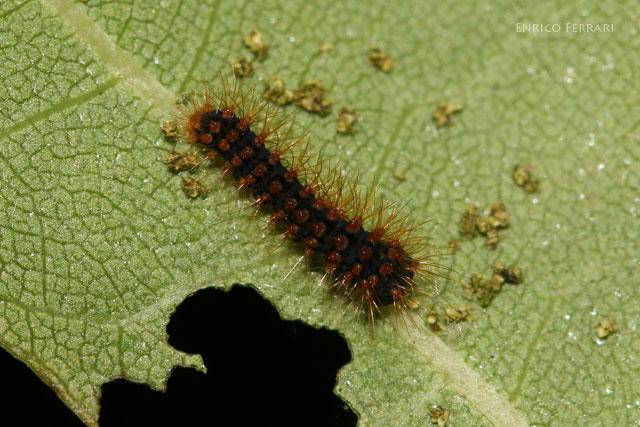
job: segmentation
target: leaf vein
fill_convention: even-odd
[[[114,86],[121,80],[118,78],[112,78],[90,90],[75,97],[66,98],[55,104],[41,111],[37,112],[14,124],[0,131],[0,138],[6,137],[50,116],[57,113],[76,106],[81,105],[90,100],[100,95]]]

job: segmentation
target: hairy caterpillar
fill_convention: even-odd
[[[389,206],[371,190],[362,195],[357,184],[346,181],[336,169],[325,173],[319,156],[312,166],[304,138],[294,135],[291,119],[280,115],[277,109],[256,96],[254,91],[244,92],[237,82],[232,84],[222,78],[220,91],[206,89],[180,110],[177,116],[181,138],[205,152],[212,165],[222,164],[225,174],[229,174],[241,189],[248,191],[257,207],[271,214],[270,222],[284,230],[285,237],[295,242],[306,257],[318,260],[323,264],[332,287],[362,308],[372,320],[386,305],[406,310],[417,287],[418,275],[430,282],[438,273],[439,265],[433,262],[434,255],[425,238],[415,235],[416,225],[410,223],[407,216],[400,216],[400,208]]]

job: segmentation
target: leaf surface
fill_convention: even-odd
[[[35,370],[87,424],[96,424],[100,384],[120,375],[161,387],[172,365],[200,363],[168,347],[164,330],[169,314],[186,295],[201,287],[251,281],[288,317],[337,328],[349,341],[354,359],[340,374],[338,389],[360,415],[361,425],[425,425],[432,405],[439,404],[452,412],[452,425],[577,424],[631,425],[640,418],[640,363],[638,259],[640,235],[640,139],[637,79],[638,23],[630,3],[514,4],[510,2],[333,2],[322,6],[304,1],[230,2],[162,1],[112,2],[44,0],[0,4],[0,105],[0,344]],[[495,252],[486,251],[481,240],[464,241],[461,250],[445,260],[453,268],[435,304],[438,308],[462,301],[462,282],[470,273],[488,273],[494,259],[517,263],[525,273],[525,285],[505,288],[487,309],[474,307],[473,320],[438,336],[380,321],[374,334],[317,285],[321,275],[301,267],[282,280],[299,256],[273,233],[263,233],[263,223],[233,187],[221,181],[217,170],[206,174],[214,189],[207,199],[189,201],[163,163],[171,148],[158,131],[176,95],[215,79],[231,60],[248,54],[241,37],[257,26],[270,46],[269,57],[256,65],[256,82],[277,74],[292,88],[311,78],[325,83],[336,112],[342,105],[360,112],[359,132],[350,138],[336,135],[334,119],[299,114],[300,127],[309,130],[311,147],[352,175],[359,172],[365,184],[377,183],[386,198],[406,203],[414,219],[433,219],[427,231],[440,246],[457,236],[457,220],[466,203],[504,202],[512,218]],[[534,165],[543,182],[540,194],[529,195],[513,183],[510,170],[518,163]],[[463,105],[450,128],[437,129],[430,118],[437,103],[448,100]],[[378,46],[396,57],[396,69],[387,75],[369,65],[366,52]],[[566,22],[613,24],[613,33],[567,32]],[[602,316],[616,320],[620,330],[605,341],[596,342],[595,327]],[[562,31],[542,33],[517,32],[518,22],[560,23]],[[335,44],[332,53],[319,52],[324,42]],[[421,315],[433,302],[421,298]]]

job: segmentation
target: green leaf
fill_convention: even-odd
[[[630,425],[640,418],[639,258],[640,240],[640,136],[636,76],[640,38],[631,2],[591,5],[575,0],[560,5],[501,2],[334,2],[324,5],[301,1],[238,2],[161,1],[118,2],[35,0],[0,4],[0,69],[2,92],[0,115],[0,344],[26,363],[88,424],[96,424],[100,384],[119,376],[161,387],[172,364],[201,364],[167,346],[164,327],[173,308],[190,292],[205,286],[227,286],[236,281],[255,283],[285,316],[339,329],[350,343],[354,361],[342,370],[337,391],[359,412],[361,425],[426,425],[432,404],[451,411],[451,425],[595,424]],[[493,253],[479,240],[463,241],[462,250],[444,259],[453,268],[434,307],[462,301],[462,283],[471,273],[488,273],[494,259],[520,265],[526,277],[523,286],[506,286],[486,310],[475,305],[471,321],[447,329],[441,337],[392,319],[377,323],[374,333],[317,285],[321,275],[300,267],[283,280],[298,256],[272,232],[263,237],[263,221],[216,170],[205,174],[214,189],[208,198],[190,201],[180,190],[180,179],[167,171],[163,161],[172,147],[163,140],[158,129],[178,94],[215,79],[231,60],[248,54],[241,37],[256,26],[271,47],[265,62],[255,62],[254,82],[278,75],[293,87],[311,78],[324,82],[336,112],[342,105],[360,112],[359,132],[353,136],[337,135],[334,119],[300,113],[298,121],[328,164],[338,163],[351,174],[359,172],[365,184],[378,183],[386,198],[405,202],[414,219],[434,219],[428,229],[437,245],[457,236],[457,220],[467,202],[504,202],[512,221]],[[543,184],[540,194],[527,194],[513,183],[510,172],[515,164],[533,164]],[[435,128],[430,115],[438,103],[447,100],[464,106],[448,128]],[[377,46],[396,58],[396,68],[387,74],[368,64],[367,52]],[[567,32],[566,23],[613,24],[613,33]],[[601,317],[618,321],[618,333],[596,342],[596,326]],[[517,23],[561,24],[559,32],[517,32]],[[419,320],[433,302],[422,296]],[[319,52],[324,42],[335,44],[332,53]],[[395,180],[399,170],[407,180]]]

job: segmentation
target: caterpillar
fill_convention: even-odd
[[[284,117],[279,110],[256,95],[256,90],[244,91],[240,85],[221,78],[221,90],[206,89],[194,96],[192,100],[178,111],[176,118],[181,139],[203,151],[212,165],[221,164],[225,175],[229,174],[241,190],[248,191],[258,209],[270,213],[270,221],[282,230],[285,238],[293,241],[302,251],[303,257],[317,260],[323,265],[332,288],[345,295],[372,319],[388,306],[404,310],[413,304],[412,296],[416,293],[418,276],[429,282],[438,274],[438,265],[431,260],[435,255],[425,237],[416,235],[417,224],[411,222],[396,204],[388,204],[372,190],[361,195],[356,181],[349,183],[336,168],[326,172],[318,155],[312,164],[305,137],[296,135],[291,117]]]

